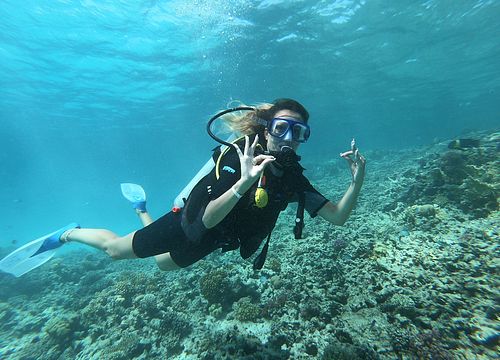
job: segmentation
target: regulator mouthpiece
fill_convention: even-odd
[[[301,158],[301,157],[297,155],[293,149],[289,146],[284,145],[286,146],[282,146],[280,151],[270,151],[270,154],[274,156],[276,159],[274,163],[279,167],[285,169],[296,167]]]

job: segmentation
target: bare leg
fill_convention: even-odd
[[[136,211],[136,213],[144,227],[145,227],[152,223],[153,221],[152,217],[150,215],[146,210],[146,212],[140,211]]]
[[[72,229],[64,233],[60,238],[65,242],[72,241],[88,245],[97,249],[104,251],[114,259],[130,259],[137,258],[132,249],[132,241],[135,231],[125,236],[121,237],[111,231],[103,229]]]
[[[170,255],[170,253],[166,253],[155,256],[155,258],[156,262],[159,269],[163,271],[169,271],[181,269],[172,259]]]

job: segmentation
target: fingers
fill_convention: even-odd
[[[342,153],[340,153],[340,156],[346,160],[350,165],[355,164],[361,163],[364,166],[366,162],[366,158],[362,155],[360,154],[358,148],[354,151],[350,150]]]
[[[246,134],[245,136],[245,140],[244,153],[246,155],[248,155],[249,147],[249,138]]]
[[[243,154],[239,147],[236,143],[234,143],[232,144],[236,151],[240,159],[241,158],[243,157]]]
[[[358,152],[358,158],[363,165],[367,164],[366,163],[366,158],[360,154]]]
[[[246,155],[252,157],[255,151],[255,149],[258,143],[258,135],[255,136],[254,140],[250,146],[249,143],[249,136],[245,135],[245,143],[243,153],[237,144],[233,144],[240,158],[244,155]]]
[[[343,153],[340,153],[340,156],[346,160],[350,165],[355,163],[351,157],[354,153],[352,150],[350,150]]]
[[[355,154],[355,155],[354,159],[356,163],[361,163],[363,166],[366,162],[366,161],[365,157],[360,154],[358,149],[356,149]]]
[[[340,153],[340,156],[344,158],[348,158],[350,156],[348,155],[352,155],[355,153],[351,150],[347,151],[342,153]]]
[[[259,165],[256,165],[258,169],[259,172],[263,171],[268,164],[276,160],[275,159],[274,157],[268,157],[262,161]]]
[[[252,144],[250,148],[251,154],[247,154],[250,156],[254,156],[253,155],[255,151],[256,146],[258,143],[258,141],[259,137],[257,133]]]
[[[266,155],[261,154],[253,158],[252,163],[255,167],[255,165],[260,165],[264,160],[268,159],[275,160],[274,156]]]

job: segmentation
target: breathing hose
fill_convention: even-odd
[[[211,118],[209,120],[207,124],[207,133],[216,141],[231,148],[234,146],[230,143],[221,139],[213,133],[211,128],[212,124],[215,120],[228,113],[239,111],[254,111],[257,109],[253,107],[244,106],[240,106],[242,107],[237,107],[224,110],[216,114]]]

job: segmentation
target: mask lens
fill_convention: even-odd
[[[270,134],[276,137],[284,137],[290,130],[292,133],[292,140],[299,142],[306,142],[310,135],[310,129],[308,125],[301,122],[295,121],[288,119],[280,118],[276,118],[272,120],[269,130]]]
[[[309,137],[310,133],[310,129],[305,125],[296,123],[293,127],[293,134],[292,132],[293,139],[299,142],[306,142]]]
[[[272,123],[270,131],[272,135],[279,137],[281,137],[285,135],[288,130],[290,125],[289,124],[286,120],[282,119],[274,119]]]

